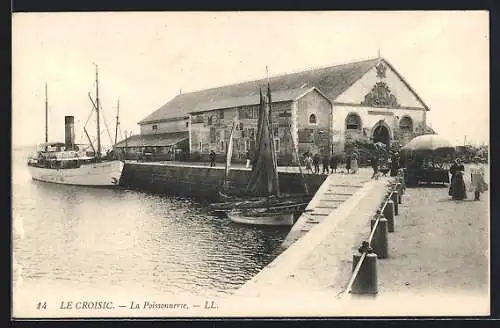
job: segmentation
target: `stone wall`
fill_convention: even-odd
[[[196,197],[208,200],[217,200],[218,192],[223,184],[225,171],[223,167],[218,167],[214,168],[197,166],[183,166],[166,164],[148,163],[126,163],[120,182],[120,186],[128,188],[169,195],[180,195],[192,197]],[[279,178],[281,191],[285,193],[304,193],[301,175],[297,173],[289,173],[279,172]],[[231,188],[238,190],[244,191],[252,171],[239,169],[232,169],[229,176]],[[305,178],[311,193],[315,193],[326,177],[326,175],[320,175],[306,174]]]
[[[297,101],[297,117],[298,151],[300,155],[304,154],[306,152],[325,154],[329,154],[331,142],[331,131],[332,107],[330,102],[318,92],[314,90]],[[311,123],[310,120],[311,115],[314,115],[316,119],[316,123]]]

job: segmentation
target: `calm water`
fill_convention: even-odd
[[[203,205],[188,199],[153,195],[136,191],[101,189],[66,186],[33,181],[25,165],[27,150],[14,150],[12,168],[12,202],[14,277],[33,284],[62,285],[66,282],[89,285],[103,289],[111,285],[127,287],[137,285],[167,293],[187,293],[195,295],[229,293],[240,286],[276,257],[280,243],[284,240],[289,229],[248,227],[232,223],[227,218],[213,216]]]

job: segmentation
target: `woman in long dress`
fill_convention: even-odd
[[[474,192],[475,197],[474,200],[479,201],[480,199],[480,194],[487,190],[487,185],[485,181],[484,180],[484,172],[485,174],[484,168],[479,161],[479,157],[475,157],[473,166],[471,168],[471,187],[469,191]]]
[[[464,181],[463,176],[465,170],[464,166],[457,157],[454,164],[450,168],[450,172],[452,176],[449,191],[449,196],[452,196],[452,200],[461,200],[466,199],[466,190]]]
[[[351,169],[353,174],[357,173],[358,169],[358,155],[356,151],[354,151],[351,157]]]

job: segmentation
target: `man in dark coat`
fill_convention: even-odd
[[[210,159],[210,167],[215,167],[215,163],[216,155],[214,151],[212,149],[209,155]]]
[[[347,173],[350,173],[351,165],[351,156],[348,152],[345,157],[345,166]]]
[[[334,154],[333,153],[330,159],[330,168],[332,173],[336,173],[337,166],[338,164],[338,160],[336,155]]]
[[[329,159],[327,154],[325,154],[322,159],[323,170],[322,173],[324,174],[326,174],[324,173],[329,174]]]
[[[392,177],[397,176],[397,174],[399,167],[400,161],[399,154],[398,152],[394,152],[391,158],[390,176]]]
[[[320,157],[318,153],[316,153],[313,158],[314,173],[318,173],[318,175],[320,171],[319,167]]]

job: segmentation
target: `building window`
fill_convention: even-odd
[[[218,113],[218,118],[220,119],[224,119],[224,111],[223,110],[219,110]]]
[[[242,136],[245,138],[247,138],[253,140],[255,139],[255,128],[246,128],[243,132]]]
[[[277,123],[273,123],[272,126],[273,135],[274,137],[278,137],[279,135],[279,124]]]
[[[280,152],[280,140],[279,138],[275,138],[274,140],[274,144],[275,152]]]
[[[207,125],[212,125],[213,121],[212,116],[209,116],[207,121]]]
[[[352,113],[348,115],[346,119],[346,129],[349,130],[360,130],[361,128],[361,120],[359,116],[360,115],[354,114],[356,113]]]
[[[309,118],[309,123],[312,124],[317,124],[317,119],[315,114],[311,114]]]
[[[152,130],[155,131],[159,130],[158,129],[158,125],[157,124],[153,124],[152,126]]]
[[[199,151],[202,152],[203,152],[203,141],[199,141]]]
[[[411,118],[407,116],[405,116],[400,120],[399,125],[399,127],[402,132],[412,132],[413,130],[413,122]]]
[[[246,107],[242,107],[238,110],[239,112],[239,117],[242,119],[255,119],[258,117],[258,113],[257,108],[256,108],[252,106],[244,106]]]
[[[251,107],[250,109],[249,107],[248,114],[249,112],[249,117],[247,118],[253,119],[257,119],[258,117],[258,113],[256,108],[255,107]]]

